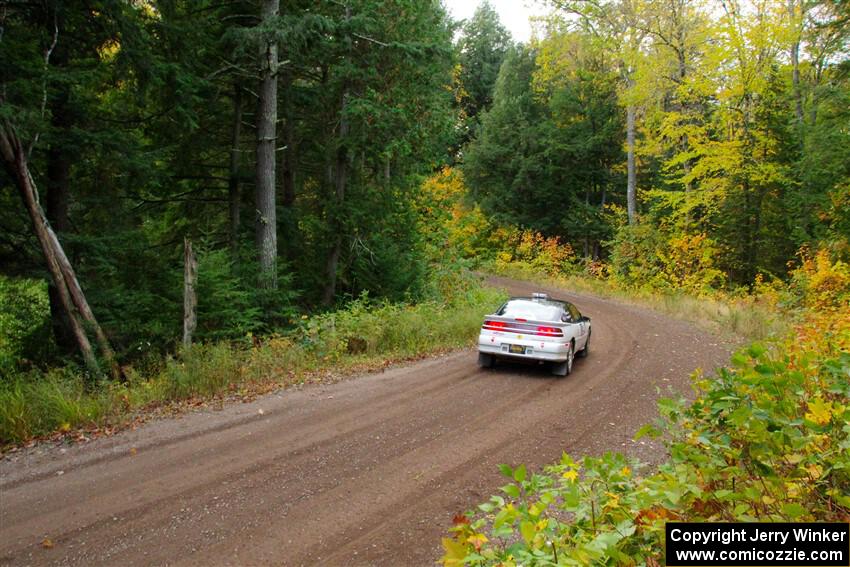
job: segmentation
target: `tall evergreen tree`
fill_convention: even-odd
[[[511,35],[501,22],[498,14],[489,2],[485,0],[476,9],[472,17],[463,24],[457,46],[459,57],[459,72],[458,76],[460,95],[460,104],[467,128],[473,128],[480,118],[480,114],[491,106],[493,99],[493,92],[501,65],[512,44]]]

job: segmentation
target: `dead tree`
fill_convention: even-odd
[[[5,167],[15,182],[31,220],[33,228],[44,255],[48,270],[70,324],[72,333],[87,367],[93,372],[99,374],[100,370],[95,354],[86,332],[86,327],[93,332],[101,355],[109,367],[111,375],[116,379],[121,378],[121,373],[108,339],[96,319],[86,299],[72,266],[65,253],[55,233],[48,222],[39,200],[37,187],[28,166],[27,152],[17,135],[14,128],[6,119],[0,122],[0,153]]]
[[[191,241],[186,237],[184,240],[184,307],[183,330],[183,344],[186,349],[192,345],[192,337],[197,325],[197,296],[196,292],[197,270],[198,269],[197,258],[193,250]]]

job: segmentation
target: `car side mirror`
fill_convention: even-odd
[[[590,322],[590,317],[584,316],[581,319],[581,321],[586,322]]]

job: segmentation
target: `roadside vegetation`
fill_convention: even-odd
[[[344,309],[294,319],[288,332],[257,337],[249,334],[237,341],[212,341],[196,344],[164,359],[152,358],[138,366],[125,366],[126,382],[116,383],[106,380],[94,381],[82,368],[70,366],[18,375],[0,381],[0,447],[25,442],[33,438],[79,430],[106,430],[116,428],[170,403],[205,403],[218,398],[244,398],[275,389],[313,381],[338,379],[354,373],[383,368],[389,364],[469,346],[477,336],[483,315],[505,299],[503,292],[483,286],[472,274],[447,272],[435,281],[434,297],[414,304],[372,300],[366,295],[348,303]]]

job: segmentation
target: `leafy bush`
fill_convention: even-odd
[[[694,384],[700,394],[693,404],[670,399],[659,402],[661,417],[658,426],[645,426],[637,436],[667,434],[670,459],[647,477],[634,474],[638,465],[615,453],[576,462],[565,454],[559,463],[529,475],[524,466],[501,468],[511,481],[474,512],[455,519],[452,537],[444,539],[444,565],[499,565],[540,564],[583,565],[594,563],[656,564],[663,552],[664,523],[668,520],[689,521],[846,521],[850,515],[850,322],[843,314],[829,312],[813,315],[786,340],[753,345],[734,354],[730,366],[711,381],[695,374]]]
[[[420,231],[425,237],[428,256],[443,261],[447,255],[480,261],[492,259],[498,249],[493,242],[492,235],[493,225],[484,215],[479,207],[468,202],[467,191],[462,172],[456,169],[446,167],[424,181],[417,202],[420,220]]]
[[[497,254],[495,265],[497,271],[513,264],[519,267],[528,269],[551,276],[575,272],[578,262],[573,249],[571,245],[562,241],[557,237],[546,237],[539,233],[529,230],[522,230],[513,227],[496,229],[492,238],[493,243],[501,243],[502,250]]]
[[[13,279],[0,275],[0,378],[11,375],[20,369],[24,361],[42,360],[48,356],[51,349],[50,324],[47,286],[41,281],[21,279]]]
[[[674,290],[697,295],[705,295],[723,287],[726,282],[725,274],[714,265],[719,251],[715,243],[704,234],[667,234],[648,223],[631,226],[622,226],[611,243],[611,275],[619,285],[629,288],[644,288],[662,290]]]
[[[821,248],[813,254],[805,247],[800,253],[802,264],[792,272],[792,287],[797,293],[804,306],[820,310],[842,310],[846,313],[850,306],[850,265],[839,258],[833,256],[827,248]]]

